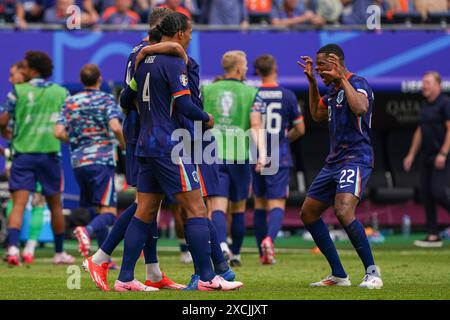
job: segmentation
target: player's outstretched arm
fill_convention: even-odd
[[[171,55],[178,56],[184,60],[187,65],[189,60],[187,53],[181,45],[175,42],[167,41],[146,46],[140,50],[136,58],[135,65],[135,70],[137,70],[138,66],[147,55],[158,54],[167,54]]]
[[[328,120],[328,112],[327,108],[320,104],[320,95],[316,79],[314,74],[313,65],[313,61],[311,57],[305,56],[300,56],[304,63],[297,61],[298,64],[304,69],[304,73],[307,78],[309,85],[309,109],[313,120],[318,122]]]

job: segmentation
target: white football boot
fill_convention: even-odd
[[[318,282],[312,283],[309,285],[312,287],[317,287],[336,286],[340,286],[347,287],[351,286],[351,283],[348,276],[345,278],[341,278],[331,275],[329,275],[329,276],[322,280]]]
[[[360,288],[375,289],[381,289],[383,286],[383,282],[381,278],[377,276],[368,274],[366,274],[363,279],[363,281],[359,286]]]

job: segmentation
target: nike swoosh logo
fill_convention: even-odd
[[[127,290],[131,290],[131,286],[127,285],[122,285],[122,289],[123,288]]]
[[[222,286],[220,285],[217,287],[203,286],[206,288],[212,289],[215,290],[221,290],[222,288]]]
[[[340,185],[340,188],[344,188],[352,185],[348,184],[346,185]]]

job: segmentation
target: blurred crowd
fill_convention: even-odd
[[[269,24],[281,26],[292,26],[302,24],[320,26],[327,24],[362,25],[366,23],[367,17],[367,8],[371,5],[378,5],[381,9],[384,19],[388,21],[399,15],[417,17],[421,22],[426,21],[430,13],[441,13],[448,16],[450,8],[450,0],[0,0],[0,23],[14,23],[20,28],[25,28],[31,23],[66,24],[67,17],[72,15],[71,6],[76,5],[81,9],[80,21],[83,26],[92,26],[102,24],[129,26],[141,23],[147,23],[149,13],[156,7],[160,6],[167,7],[180,12],[192,19],[196,24],[227,25]]]

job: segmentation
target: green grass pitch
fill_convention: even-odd
[[[380,290],[366,290],[357,287],[363,277],[363,268],[359,259],[348,241],[337,242],[337,246],[344,265],[352,282],[352,288],[309,288],[308,283],[320,280],[330,272],[324,256],[311,253],[313,243],[305,241],[297,236],[277,240],[277,263],[272,266],[263,266],[258,263],[258,258],[252,237],[246,237],[242,257],[243,267],[234,268],[238,280],[244,282],[244,286],[241,290],[233,292],[185,292],[164,290],[148,293],[128,293],[102,292],[95,287],[88,274],[81,269],[80,289],[68,290],[67,285],[67,266],[55,266],[51,265],[52,247],[37,249],[37,260],[33,265],[10,268],[6,263],[0,262],[0,299],[83,299],[88,300],[103,299],[135,299],[206,300],[210,299],[231,300],[297,300],[323,299],[327,300],[372,299],[450,299],[450,243],[446,242],[443,249],[422,249],[413,247],[412,241],[423,236],[419,235],[406,239],[396,235],[387,237],[385,244],[372,244],[376,262],[380,266],[385,287]],[[159,260],[162,270],[174,280],[181,283],[187,283],[192,272],[192,266],[180,264],[175,240],[161,239],[158,245],[160,249]],[[143,260],[139,260],[135,274],[139,280],[145,280],[145,271]],[[67,251],[72,254],[76,254],[76,243],[68,241],[66,245]],[[119,271],[111,271],[108,278],[111,287],[117,278]],[[120,264],[122,248],[115,253],[114,260]],[[82,259],[77,255],[77,266],[81,264]],[[1,256],[5,252],[0,250]]]

